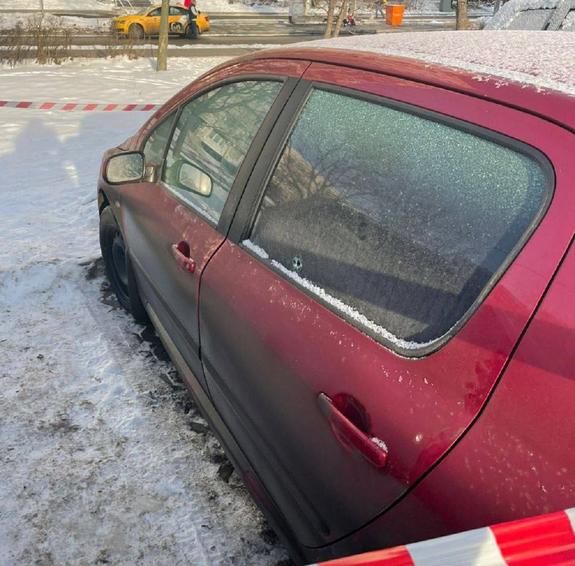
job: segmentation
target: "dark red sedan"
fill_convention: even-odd
[[[224,64],[200,78],[164,105],[133,138],[105,154],[99,186],[101,245],[109,279],[121,303],[139,319],[150,318],[172,358],[254,496],[298,561],[312,561],[428,538],[493,523],[562,509],[575,504],[575,96],[574,75],[565,83],[545,76],[545,68],[530,75],[505,68],[506,57],[490,76],[462,63],[460,69],[386,55],[385,40],[369,38],[316,46],[265,51]],[[435,33],[433,41],[461,58],[471,37],[484,44],[486,54],[501,34]],[[557,34],[555,49],[571,48],[570,34]]]

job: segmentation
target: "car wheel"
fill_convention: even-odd
[[[171,30],[172,32],[180,34],[183,32],[183,28],[182,24],[178,23],[174,23]]]
[[[144,30],[142,26],[138,24],[132,24],[129,28],[128,32],[128,36],[133,39],[143,39],[145,35],[145,34]]]
[[[130,313],[139,322],[146,322],[148,317],[139,293],[133,268],[124,239],[113,214],[112,209],[108,206],[102,212],[100,216],[100,246],[108,280],[121,306]]]

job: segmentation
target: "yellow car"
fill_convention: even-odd
[[[113,19],[113,29],[119,34],[138,39],[144,38],[146,36],[155,35],[159,34],[160,24],[161,5],[155,5],[137,14],[122,16]],[[169,27],[170,33],[185,35],[187,31],[188,23],[188,11],[183,5],[169,5]],[[210,25],[208,16],[200,12],[197,18],[197,25],[198,33],[209,31]]]

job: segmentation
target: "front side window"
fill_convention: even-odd
[[[148,13],[148,17],[160,17],[161,13],[161,9],[159,8],[157,8]]]
[[[143,150],[145,157],[145,162],[146,166],[160,167],[164,157],[167,147],[168,140],[172,130],[176,114],[174,113],[162,121],[152,132],[148,137]]]
[[[175,127],[164,169],[164,181],[171,190],[213,222],[217,224],[232,185],[254,138],[282,86],[278,81],[246,81],[224,85],[194,99],[185,106]]]
[[[247,247],[272,261],[278,269],[370,333],[403,349],[416,349],[433,343],[461,320],[514,251],[518,243],[529,230],[548,200],[548,178],[535,158],[495,142],[415,114],[339,94],[317,90],[312,92],[286,145],[268,184]]]

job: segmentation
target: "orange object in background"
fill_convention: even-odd
[[[394,26],[400,26],[402,23],[405,6],[402,4],[387,4],[385,9],[386,11],[386,24]]]

